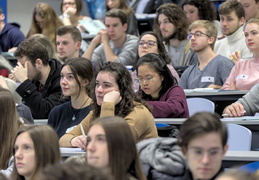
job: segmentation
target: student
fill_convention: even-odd
[[[114,177],[115,180],[128,180],[133,179],[144,180],[146,179],[142,171],[138,154],[135,143],[136,142],[129,127],[123,118],[119,117],[105,117],[96,120],[92,122],[87,133],[87,137],[86,156],[88,164],[100,168],[107,168],[111,173]]]
[[[171,63],[176,69],[176,66],[188,66],[197,62],[197,60],[194,54],[190,48],[190,43],[187,37],[189,23],[187,18],[184,12],[178,5],[171,3],[167,3],[162,5],[157,9],[156,13],[157,15],[154,22],[155,30],[158,34],[162,36],[165,41],[165,44],[169,55],[171,59]]]
[[[61,158],[60,157],[60,153],[58,141],[58,137],[53,129],[47,125],[31,125],[23,127],[18,131],[14,140],[14,149],[15,165],[11,177],[12,180],[22,180],[20,179],[31,180],[35,179],[40,173],[43,169],[45,167],[50,164],[60,163]]]
[[[217,38],[223,38],[223,35],[221,30],[220,25],[218,20],[216,20],[216,12],[215,5],[209,0],[184,0],[184,1],[181,6],[185,13],[191,25],[195,20],[206,20],[210,21],[214,24],[217,29]]]
[[[259,0],[237,0],[243,5],[245,12],[245,17],[246,21],[248,21],[253,18],[259,18]]]
[[[245,36],[245,41],[247,46],[254,56],[253,58],[243,61],[238,61],[233,68],[229,76],[223,86],[222,89],[227,90],[250,90],[254,85],[259,83],[259,78],[257,74],[258,74],[259,70],[259,39],[258,41],[259,35],[259,19],[251,19],[246,23],[244,32]]]
[[[126,1],[127,0],[106,0],[106,10],[108,11],[112,9],[120,9],[124,11],[127,16],[127,25],[128,25],[126,33],[129,34],[138,36],[139,34],[138,29],[138,25],[136,17],[134,12],[128,5]]]
[[[45,35],[49,38],[52,43],[53,47],[55,47],[56,41],[56,29],[61,26],[63,26],[63,24],[61,20],[58,17],[54,10],[49,4],[40,2],[34,7],[32,15],[32,20],[30,28],[26,38],[28,38],[32,35],[38,33],[44,34]]]
[[[23,99],[25,103],[31,110],[32,114],[35,119],[47,119],[49,113],[53,107],[62,103],[61,99],[61,89],[59,84],[60,78],[60,72],[61,64],[57,60],[53,59],[49,59],[48,53],[46,48],[39,42],[33,39],[29,39],[21,43],[18,47],[14,54],[18,60],[18,64],[12,71],[12,77],[14,77],[17,82],[22,83],[17,87],[16,91]]]
[[[149,111],[141,102],[137,97],[132,88],[132,79],[128,71],[125,66],[120,63],[111,62],[107,62],[101,65],[94,82],[92,89],[94,89],[93,95],[91,96],[93,100],[93,109],[85,119],[80,123],[83,127],[84,131],[88,131],[90,122],[99,117],[110,116],[119,116],[123,117],[131,129],[134,137],[138,141],[149,138],[157,137],[157,132],[152,114]],[[79,147],[85,149],[86,141],[82,134],[81,130],[78,124],[73,130],[61,137],[60,142],[60,147]]]
[[[149,31],[148,32],[144,32],[140,37],[138,43],[138,48],[136,60],[138,61],[138,59],[145,55],[149,53],[155,53],[160,55],[163,60],[164,60],[172,74],[176,79],[177,81],[179,80],[179,76],[177,72],[171,64],[170,65],[171,61],[170,58],[167,53],[164,45],[162,40],[155,32]],[[133,72],[133,76],[135,80],[136,77],[136,73]]]
[[[259,84],[257,84],[245,95],[237,101],[228,106],[224,109],[223,113],[226,114],[231,117],[247,115],[245,116],[254,116],[255,114],[255,113],[259,112],[259,100],[258,96],[259,92]]]
[[[242,59],[251,58],[253,55],[244,42],[245,38],[243,30],[243,25],[245,21],[245,12],[243,7],[239,1],[235,0],[227,0],[219,6],[218,10],[219,14],[221,27],[222,31],[226,38],[216,41],[215,45],[214,50],[216,54],[220,54],[235,61],[238,61],[241,57]]]
[[[158,54],[150,53],[143,56],[139,59],[136,67],[137,75],[140,85],[141,89],[139,93],[142,97],[142,99],[146,101],[152,108],[152,113],[155,118],[168,118],[179,117],[183,118],[189,116],[188,108],[185,95],[183,89],[175,84],[177,84],[176,79],[172,75],[166,64],[162,58]]]
[[[105,22],[106,30],[103,29],[99,31],[98,35],[92,40],[88,48],[85,52],[83,56],[84,57],[91,60],[95,64],[108,61],[121,63],[125,65],[133,65],[134,60],[136,56],[137,44],[138,38],[133,35],[126,34],[127,26],[128,28],[127,21],[127,15],[121,10],[117,9],[113,9],[105,13]]]
[[[14,99],[12,94],[9,90],[5,89],[3,89],[0,85],[0,107],[1,111],[0,116],[0,144],[1,148],[0,155],[0,172],[4,174],[5,176],[9,177],[12,171],[14,163],[13,161],[12,154],[13,144],[15,136],[15,134],[18,128],[21,123],[19,122]]]
[[[50,113],[48,119],[48,124],[52,126],[55,130],[59,137],[59,138],[71,130],[78,124],[89,114],[90,110],[90,105],[92,101],[89,95],[90,90],[89,86],[92,80],[94,75],[92,65],[90,61],[86,59],[82,58],[71,59],[66,61],[62,66],[61,70],[61,74],[60,85],[64,96],[70,97],[70,101],[62,104],[53,108]]]
[[[214,44],[216,40],[217,32],[216,28],[212,22],[205,20],[197,20],[190,25],[188,38],[190,39],[191,43],[191,47],[193,51],[197,54],[198,60],[196,64],[192,65],[185,70],[180,79],[179,85],[184,89],[205,88],[210,88],[219,89],[224,83],[228,77],[231,70],[234,65],[235,64],[225,57],[220,55],[216,55],[213,50]]]
[[[56,45],[57,53],[58,51],[58,56],[63,62],[69,59],[78,58],[82,39],[80,31],[75,26],[71,25],[66,25],[68,26],[62,26],[57,29]]]
[[[223,173],[216,178],[216,180],[256,180],[259,178],[256,178],[256,177],[253,173],[240,170],[236,169],[233,169],[229,170]]]
[[[3,12],[2,8],[0,8],[0,52],[14,52],[16,48],[25,38],[23,34],[19,29],[19,28],[12,25],[4,22],[5,16]]]
[[[183,180],[196,180],[200,179],[213,180],[217,177],[219,173],[223,171],[222,164],[222,160],[228,148],[227,141],[228,138],[227,129],[224,123],[221,122],[217,115],[206,112],[202,112],[194,115],[186,120],[181,126],[180,133],[178,138],[178,142],[187,161],[187,165],[188,167],[182,179]]]

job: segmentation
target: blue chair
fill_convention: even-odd
[[[156,127],[165,127],[170,126],[168,124],[156,123],[155,122]]]
[[[215,104],[211,101],[207,99],[203,98],[188,98],[187,101],[187,103],[189,111],[189,115],[191,116],[195,114],[195,113],[202,112],[209,112],[214,113],[215,109]]]
[[[251,130],[241,125],[235,124],[227,124],[228,134],[228,140],[227,142],[229,146],[229,149],[227,150],[236,151],[249,151],[251,150],[251,146],[252,136]]]
[[[242,166],[238,168],[241,170],[246,171],[252,173],[258,170],[259,170],[259,161],[251,163],[250,163]]]

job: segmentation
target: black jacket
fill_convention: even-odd
[[[32,81],[28,79],[19,85],[16,91],[23,99],[23,100],[27,106],[31,109],[32,115],[34,119],[47,119],[50,111],[51,111],[54,106],[58,105],[63,103],[64,101],[61,100],[61,97],[62,91],[60,87],[60,81],[61,63],[54,59],[51,59],[49,62],[51,69],[45,85],[42,91],[43,92],[39,92],[40,81]]]

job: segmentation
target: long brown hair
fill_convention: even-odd
[[[35,179],[35,178],[43,169],[45,167],[49,164],[50,164],[60,163],[61,158],[60,157],[60,152],[59,148],[58,137],[56,133],[50,126],[46,125],[30,125],[26,126],[23,126],[17,133],[15,139],[16,140],[19,135],[25,132],[27,132],[32,140],[34,145],[35,157],[35,165],[34,170],[32,173],[31,179]],[[17,170],[16,166],[15,165],[12,173],[11,178],[11,179],[16,180],[20,180],[24,179],[24,176],[20,175]],[[14,156],[15,155],[15,151],[13,151]]]
[[[107,142],[109,158],[109,167],[112,174],[116,180],[129,180],[128,175],[132,176],[139,180],[146,180],[145,176],[142,170],[138,154],[136,147],[136,142],[130,128],[124,119],[120,117],[105,117],[97,119],[90,124],[89,131],[92,126],[97,124],[101,126],[104,130]]]
[[[1,111],[0,116],[0,148],[1,146],[0,155],[0,169],[6,169],[8,166],[9,159],[10,159],[12,155],[12,151],[15,134],[18,128],[18,116],[17,114],[15,102],[12,94],[9,90],[1,88],[0,89],[0,107]]]
[[[127,0],[119,0],[120,2],[120,4],[118,8],[119,9],[123,10],[126,14],[128,17],[132,12],[133,14],[133,11],[128,5],[126,1]],[[106,11],[109,11],[111,9],[107,6],[107,2],[106,4]]]
[[[27,38],[34,34],[39,33],[46,35],[51,41],[54,47],[55,47],[56,41],[56,31],[58,27],[63,26],[63,24],[62,22],[57,15],[54,10],[49,4],[45,3],[38,3],[33,10],[32,17],[32,22],[28,33],[26,37]],[[42,18],[43,20],[43,24],[44,28],[42,30],[40,27],[37,23],[35,17],[36,15]]]

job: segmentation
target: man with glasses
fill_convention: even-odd
[[[138,38],[133,35],[126,34],[127,26],[127,15],[121,10],[117,9],[113,9],[106,12],[105,17],[105,22],[106,30],[103,29],[99,31],[98,35],[92,40],[88,48],[85,52],[83,56],[84,57],[91,60],[95,64],[108,61],[121,63],[125,65],[133,65],[136,55]]]
[[[245,21],[245,12],[243,7],[241,3],[236,0],[227,0],[226,2],[222,3],[219,7],[218,12],[219,12],[221,28],[223,33],[226,37],[220,40],[216,41],[214,50],[216,54],[220,54],[224,56],[229,58],[235,62],[241,58],[249,58],[254,56],[248,48],[245,42],[245,38],[243,30],[243,25]]]
[[[191,42],[191,48],[196,54],[198,58],[198,63],[192,65],[185,70],[180,79],[179,85],[184,89],[205,88],[210,88],[219,89],[224,84],[230,73],[234,63],[227,58],[220,55],[216,55],[213,49],[214,44],[217,36],[217,30],[215,26],[212,22],[205,20],[197,20],[190,25],[188,38]]]
[[[224,123],[222,123],[217,115],[211,113],[205,112],[201,112],[203,113],[198,113],[189,118],[182,124],[178,138],[178,142],[187,161],[188,168],[184,174],[182,180],[214,180],[223,170],[221,166],[223,157],[228,149],[227,141],[228,137],[227,129]]]

